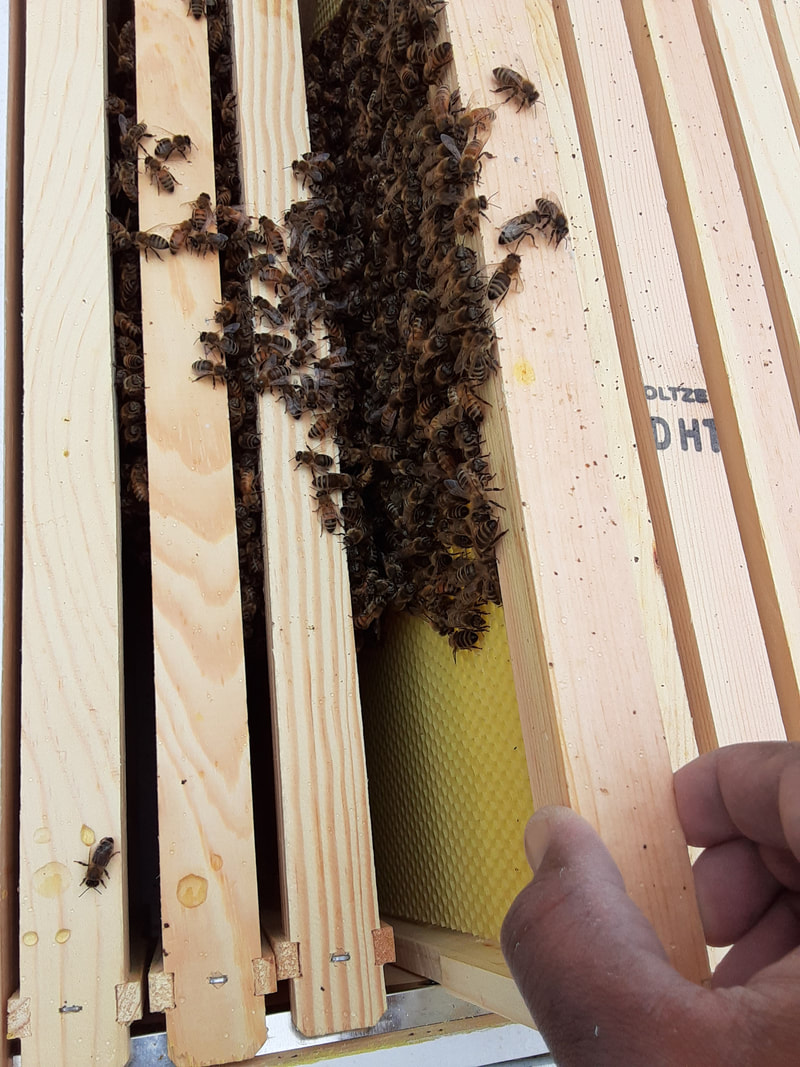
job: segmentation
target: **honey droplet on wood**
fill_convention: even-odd
[[[90,847],[96,842],[96,836],[93,830],[84,824],[81,828],[80,833],[80,837],[83,844]]]
[[[204,903],[207,897],[208,883],[204,877],[194,874],[189,874],[180,879],[177,888],[176,894],[180,903],[187,908],[194,908]]]
[[[51,835],[50,830],[46,827],[39,827],[34,831],[33,835],[34,843],[41,844],[49,843],[51,839]]]
[[[57,930],[55,937],[55,941],[60,944],[66,943],[69,939],[71,935],[71,930],[64,928]]]
[[[71,874],[66,866],[56,861],[51,861],[36,870],[32,876],[32,885],[35,892],[46,898],[55,898],[67,889],[72,882]]]
[[[223,858],[218,854],[213,851],[210,855],[210,860],[211,866],[214,871],[218,871],[222,868],[223,864]]]
[[[26,931],[22,936],[22,942],[27,946],[32,946],[38,943],[38,934],[34,931]]]

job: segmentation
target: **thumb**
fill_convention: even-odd
[[[620,871],[598,835],[586,820],[567,808],[549,807],[538,810],[526,828],[526,851],[535,873],[534,880],[515,898],[503,925],[501,940],[507,963],[536,1023],[558,1062],[605,1064],[620,1046],[628,1051],[627,1063],[640,1063],[632,1052],[641,1045],[647,1063],[645,1040],[653,1041],[653,1010],[664,1013],[665,1002],[681,1003],[689,985],[671,967],[654,930],[627,894]]]

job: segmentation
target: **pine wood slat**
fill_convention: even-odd
[[[266,573],[265,588],[281,863],[284,934],[298,945],[301,974],[290,983],[294,1023],[303,1034],[317,1035],[374,1025],[386,1008],[382,971],[375,961],[373,933],[379,926],[346,556],[338,538],[321,532],[307,474],[293,471],[295,451],[307,448],[308,419],[290,419],[276,399],[266,392],[259,403]],[[269,5],[244,5],[233,12],[244,198],[251,212],[280,222],[292,201],[304,195],[289,166],[309,147],[297,9],[293,0],[279,0]]]
[[[491,942],[481,940],[466,934],[392,918],[398,963],[414,973],[425,976],[441,985],[455,996],[501,1015],[510,1020],[529,1026],[535,1025],[516,985],[511,977],[499,946]]]
[[[652,920],[677,967],[699,981],[708,970],[691,884],[688,861],[674,808],[671,771],[617,491],[591,345],[587,334],[583,300],[569,243],[556,249],[541,239],[523,249],[523,289],[510,292],[498,311],[500,368],[485,425],[508,528],[498,553],[512,663],[535,803],[569,803],[599,828],[622,870],[631,895]],[[483,164],[483,182],[509,217],[534,206],[535,197],[552,193],[564,200],[546,105],[518,111],[514,104],[499,105],[488,148],[496,156]],[[540,64],[522,4],[498,0],[488,20],[477,2],[452,5],[444,11],[454,44],[456,75],[463,100],[494,102],[491,68],[507,63],[540,84]],[[484,258],[491,263],[503,257],[494,237],[484,235]]]
[[[22,547],[18,533],[21,523],[21,363],[22,255],[20,226],[8,221],[22,218],[24,66],[24,5],[22,0],[11,0],[0,15],[7,33],[7,102],[5,120],[0,121],[4,144],[0,150],[6,182],[3,222],[5,260],[4,264],[2,330],[4,344],[3,391],[0,407],[3,413],[3,454],[0,481],[3,504],[3,518],[0,532],[2,604],[2,650],[0,694],[0,1005],[7,1003],[18,985],[17,891],[19,879],[19,725],[20,685],[19,668]],[[2,1063],[12,1063],[8,1045],[4,1046]]]
[[[629,557],[641,607],[643,626],[657,687],[662,720],[673,768],[679,767],[697,755],[697,745],[675,635],[666,600],[663,578],[655,550],[654,534],[630,409],[628,404],[599,243],[565,67],[550,0],[535,0],[526,6],[539,54],[539,88],[546,103],[565,201],[569,206],[570,244],[583,297],[586,326],[595,357],[593,361],[622,517],[629,544]]]
[[[207,380],[195,381],[191,363],[203,355],[197,336],[210,325],[221,292],[217,256],[197,257],[186,252],[141,260],[154,622],[163,968],[174,975],[175,1007],[166,1014],[169,1054],[175,1064],[213,1064],[253,1056],[265,1038],[264,1001],[254,994],[253,960],[261,956],[257,893],[237,543],[226,388]],[[142,176],[139,185],[140,228],[166,233],[190,212],[188,204],[204,191],[214,198],[214,178],[206,22],[187,17],[185,5],[138,0],[136,7],[137,116],[154,130],[189,134],[193,147],[188,161],[170,159],[170,168],[181,184],[173,195],[161,194]]]
[[[128,959],[124,828],[118,517],[115,408],[112,363],[111,303],[106,211],[104,5],[86,0],[57,9],[35,0],[27,6],[23,204],[23,554],[20,866],[20,997],[30,1000],[30,1035],[22,1040],[25,1065],[125,1064],[128,1057],[128,1031],[116,1022],[115,986],[128,978]],[[121,852],[111,860],[107,888],[80,895],[89,843],[111,834]]]
[[[686,289],[696,331],[718,435],[781,708],[790,737],[800,737],[800,503],[800,435],[744,205],[730,152],[709,150],[708,145],[725,145],[725,130],[691,1],[680,0],[667,9],[651,0],[623,0],[624,7],[685,278],[692,280]],[[756,736],[769,736],[776,725],[771,715]],[[719,708],[721,717],[734,709]]]
[[[796,411],[800,417],[800,272],[797,261],[797,249],[800,245],[800,207],[789,175],[800,173],[800,136],[793,122],[798,110],[788,105],[757,0],[697,0],[695,7],[704,46],[715,83],[749,217]]]
[[[644,106],[621,9],[616,5],[596,6],[579,0],[554,5],[579,125],[631,405],[654,520],[659,561],[663,569],[685,671],[700,750],[733,740],[782,736],[783,726],[721,455],[718,450],[704,376]],[[660,447],[655,449],[647,420],[648,413]],[[645,413],[644,387],[648,390],[649,411]]]

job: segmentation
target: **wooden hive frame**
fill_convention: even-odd
[[[486,438],[504,486],[509,530],[498,553],[507,627],[534,802],[570,803],[600,828],[632,891],[684,974],[701,981],[708,967],[671,792],[671,770],[696,753],[730,741],[800,735],[796,644],[799,632],[797,207],[786,194],[787,175],[799,170],[798,19],[789,6],[767,0],[680,0],[665,11],[653,0],[625,0],[599,8],[586,0],[497,0],[491,27],[467,0],[442,15],[455,50],[454,74],[464,99],[489,99],[492,67],[507,64],[524,71],[542,92],[536,109],[499,108],[484,176],[510,218],[553,192],[571,220],[568,247],[525,249],[525,288],[506,301]],[[384,1007],[380,966],[391,954],[376,905],[346,572],[336,542],[322,537],[288,463],[306,437],[269,399],[259,406],[265,494],[281,494],[288,518],[266,528],[270,672],[280,814],[283,917],[264,938],[256,891],[238,594],[223,390],[202,389],[187,379],[195,339],[219,294],[213,258],[143,264],[151,493],[156,628],[163,948],[148,970],[151,1002],[163,1007],[174,1061],[213,1063],[253,1056],[264,1034],[260,997],[279,976],[291,977],[294,1020],[306,1034],[372,1026]],[[11,1036],[22,1037],[23,1062],[126,1062],[128,1024],[141,1011],[144,959],[128,957],[124,824],[118,532],[105,187],[103,7],[86,0],[54,18],[37,1],[12,21],[12,84],[22,84],[21,52],[27,43],[24,187],[10,170],[9,203],[23,218],[22,293],[10,271],[9,306],[23,309],[21,363],[11,314],[6,343],[7,485],[23,477],[21,518],[6,493],[6,543],[2,747],[0,968]],[[290,4],[243,10],[234,24],[245,196],[275,218],[297,194],[286,167],[306,147],[297,11]],[[177,7],[138,0],[139,113],[190,133],[198,152],[177,172],[189,200],[211,186],[207,97],[179,87],[205,85],[203,27]],[[496,947],[461,934],[393,921],[399,963],[510,1019],[528,1019]],[[102,897],[76,898],[79,850],[110,834],[123,844]],[[174,209],[141,183],[142,229],[173,219]],[[19,840],[20,916],[15,914],[17,783],[8,752],[21,745]],[[21,365],[25,399],[20,451],[14,407]],[[484,226],[479,241],[485,261],[497,260],[494,230]],[[20,159],[21,116],[12,116],[10,158]],[[21,556],[22,620],[18,646],[15,595]],[[227,729],[202,711],[225,704]],[[17,263],[21,253],[9,226],[6,254]],[[55,369],[53,352],[69,352],[68,374]],[[176,427],[171,402],[179,394],[186,423]],[[53,121],[54,97],[70,121]]]

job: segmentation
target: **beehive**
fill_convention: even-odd
[[[542,93],[537,108],[498,107],[482,179],[510,219],[552,193],[569,215],[569,242],[524,249],[524,288],[504,300],[485,438],[500,475],[508,531],[498,549],[508,646],[531,791],[508,808],[509,841],[533,804],[567,801],[594,820],[682,971],[700,978],[705,967],[672,808],[669,768],[720,742],[797,734],[797,451],[796,211],[785,190],[797,163],[797,19],[785,5],[752,2],[606,5],[537,3],[524,8],[498,3],[491,27],[465,3],[435,13],[455,47],[451,78],[466,99],[490,100],[494,66],[522,69]],[[149,963],[151,1000],[164,1010],[173,1060],[212,1063],[251,1056],[264,1037],[262,998],[278,964],[291,983],[294,1020],[305,1033],[371,1026],[384,1007],[380,968],[388,953],[374,877],[346,569],[337,540],[324,537],[288,460],[306,445],[307,425],[287,419],[269,396],[261,403],[262,474],[265,505],[266,586],[283,920],[265,919],[264,856],[258,896],[249,757],[264,712],[247,715],[224,389],[192,382],[188,370],[219,291],[214,258],[181,258],[143,268],[156,678],[162,954]],[[126,1062],[128,1029],[145,981],[145,961],[128,939],[117,491],[104,149],[103,10],[87,2],[55,16],[34,2],[27,7],[22,289],[23,416],[20,454],[8,446],[11,482],[22,476],[21,535],[11,535],[5,574],[22,579],[20,632],[13,603],[5,616],[3,748],[21,750],[20,797],[11,760],[3,759],[3,980],[24,1062]],[[482,863],[521,868],[519,852],[482,855],[466,877],[459,845],[473,837],[460,795],[489,790],[515,758],[511,723],[488,787],[459,736],[414,748],[408,724],[429,740],[442,722],[427,705],[481,667],[472,662],[446,682],[415,622],[395,622],[392,642],[363,671],[379,871],[392,909],[400,962],[512,1017],[524,1011],[493,947],[467,935],[494,935],[510,883],[488,907],[469,908]],[[277,218],[296,195],[288,164],[306,149],[298,15],[289,5],[236,13],[234,32],[245,198]],[[205,19],[144,1],[136,5],[138,113],[192,135],[192,158],[175,167],[188,201],[212,186]],[[110,833],[120,845],[104,893],[78,896],[87,850]],[[176,220],[169,198],[139,182],[143,230]],[[400,834],[404,813],[440,778],[434,815],[415,819],[416,842]],[[442,860],[434,885],[397,875],[413,853]],[[497,259],[496,227],[482,224],[478,247],[486,263]],[[14,412],[17,365],[12,314],[7,386]],[[21,745],[14,737],[21,644]],[[420,927],[421,921],[461,927],[461,936]],[[442,772],[458,755],[466,782]],[[407,691],[387,678],[427,679]],[[392,755],[408,764],[392,781]],[[20,913],[13,908],[19,862]],[[390,728],[407,747],[386,744]]]

